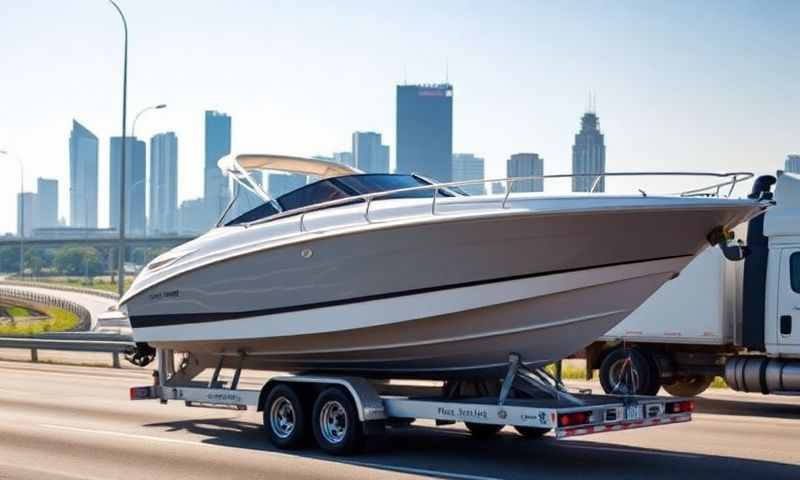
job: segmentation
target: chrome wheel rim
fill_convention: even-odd
[[[281,396],[274,401],[270,410],[270,423],[272,431],[280,438],[284,439],[289,437],[294,431],[296,423],[296,418],[294,409],[292,403],[285,397]]]
[[[339,402],[335,400],[331,400],[324,404],[320,412],[319,423],[320,421],[320,430],[323,437],[328,443],[337,444],[343,441],[347,433],[347,414],[343,405]]]

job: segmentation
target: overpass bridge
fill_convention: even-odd
[[[69,245],[73,245],[99,247],[117,247],[119,240],[117,237],[90,237],[50,238],[43,238],[29,237],[24,238],[24,242],[25,248],[33,247],[50,248],[58,248]],[[126,237],[125,243],[128,248],[147,247],[173,247],[187,242],[197,237],[195,236],[164,236],[162,237]],[[0,237],[0,247],[13,246],[19,246],[20,242],[20,237],[8,236],[6,237]]]

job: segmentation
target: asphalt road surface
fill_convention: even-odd
[[[282,479],[330,478],[341,479],[434,477],[459,479],[586,478],[610,479],[643,478],[746,478],[761,479],[800,478],[800,397],[767,397],[722,391],[711,393],[698,402],[699,412],[691,423],[604,434],[563,441],[550,437],[528,441],[507,430],[491,440],[476,441],[460,426],[442,428],[424,427],[392,430],[384,436],[370,441],[365,454],[345,459],[329,457],[313,449],[297,452],[277,452],[266,439],[259,412],[188,408],[177,402],[162,406],[156,401],[128,401],[128,387],[150,383],[150,371],[36,364],[0,361],[0,479],[124,479],[147,478],[192,479],[249,478]],[[257,378],[244,378],[242,387],[256,387]]]

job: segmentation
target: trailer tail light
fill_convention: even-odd
[[[155,398],[153,387],[149,386],[142,387],[131,387],[129,390],[130,400],[150,399]]]
[[[571,413],[566,413],[559,415],[558,420],[558,426],[563,427],[581,425],[589,423],[591,412],[573,412]]]
[[[671,414],[680,413],[689,413],[695,411],[695,405],[693,401],[681,401],[667,404],[666,408],[667,412]]]

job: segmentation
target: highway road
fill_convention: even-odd
[[[97,317],[108,310],[108,308],[116,304],[115,300],[91,294],[61,290],[44,287],[20,286],[7,284],[3,284],[0,278],[0,283],[5,288],[14,289],[31,292],[36,292],[46,294],[76,303],[88,309],[92,318],[92,329],[97,325]]]
[[[331,458],[316,451],[280,452],[271,447],[262,431],[259,412],[189,408],[175,401],[166,406],[154,401],[128,401],[128,387],[150,383],[150,371],[36,364],[0,361],[0,479],[112,479],[153,478],[188,479],[251,478],[290,479],[323,478],[346,479],[435,477],[456,479],[589,478],[607,479],[636,478],[800,478],[800,398],[747,395],[724,391],[712,393],[699,401],[699,412],[692,423],[597,435],[559,442],[549,437],[539,440],[526,440],[509,431],[485,442],[472,439],[462,427],[398,429],[369,443],[367,453],[347,459]],[[260,379],[247,376],[242,385],[257,386]]]

